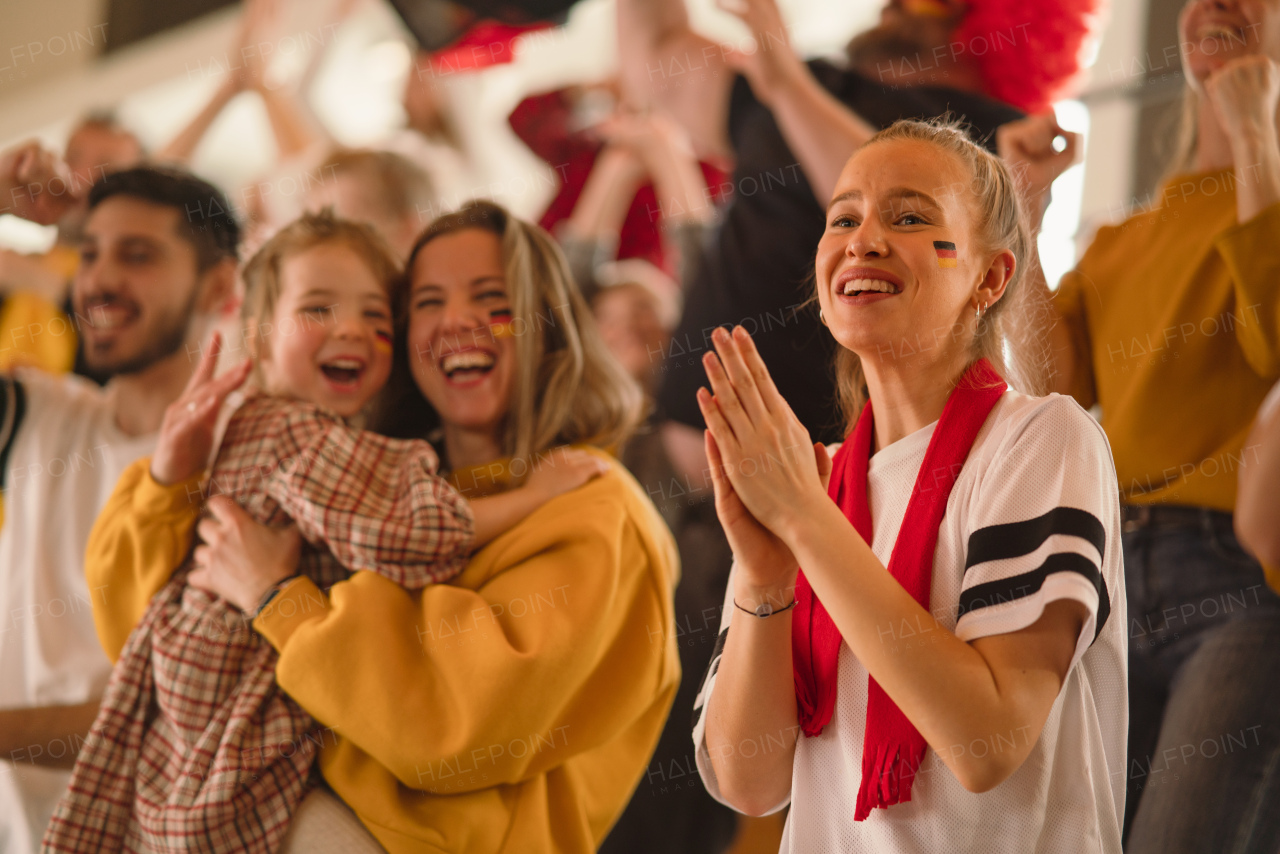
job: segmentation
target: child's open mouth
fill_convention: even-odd
[[[340,387],[352,387],[357,385],[365,369],[365,365],[361,360],[342,358],[323,363],[320,367],[322,372],[331,383]]]

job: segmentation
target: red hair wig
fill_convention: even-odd
[[[1096,31],[1105,0],[970,0],[968,11],[955,33],[953,50],[973,62],[983,79],[989,95],[1030,113],[1042,112],[1054,101],[1066,95],[1081,71],[1081,56],[1087,40]]]

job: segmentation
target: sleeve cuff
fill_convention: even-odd
[[[133,506],[141,519],[160,516],[171,517],[188,512],[193,513],[197,512],[202,503],[202,483],[205,473],[200,472],[184,480],[171,485],[162,485],[155,481],[150,472],[151,457],[146,457],[134,462],[128,474],[136,478],[136,487],[133,494]]]
[[[306,623],[324,617],[330,610],[329,598],[306,576],[299,576],[284,586],[252,623],[254,628],[280,652],[296,630]]]
[[[1039,620],[1047,606],[1055,601],[1067,599],[1082,603],[1088,612],[1077,640],[1069,670],[1073,668],[1093,643],[1107,617],[1103,610],[1103,595],[1110,595],[1105,585],[1101,592],[1086,578],[1074,572],[1057,572],[1046,578],[1041,588],[1035,593],[1017,600],[986,607],[961,617],[954,632],[960,640],[967,642],[995,635],[1012,633],[1027,628]]]

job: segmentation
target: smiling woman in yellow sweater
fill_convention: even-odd
[[[1051,332],[1060,391],[1101,410],[1101,421],[1113,449],[1124,516],[1125,570],[1129,617],[1129,744],[1126,852],[1275,851],[1280,847],[1280,815],[1271,806],[1280,795],[1280,730],[1270,725],[1280,700],[1280,599],[1266,584],[1261,566],[1241,548],[1231,526],[1240,469],[1258,461],[1258,448],[1245,443],[1251,423],[1268,390],[1280,377],[1280,147],[1276,142],[1280,87],[1280,3],[1189,0],[1180,18],[1180,40],[1189,87],[1183,150],[1151,205],[1118,225],[1102,229],[1053,297],[1058,321]]]
[[[626,804],[654,748],[679,680],[671,598],[678,570],[672,540],[655,508],[628,474],[609,457],[611,472],[547,504],[474,555],[466,570],[450,582],[411,592],[364,571],[324,592],[295,574],[296,534],[259,527],[226,497],[213,497],[196,562],[209,568],[210,589],[254,615],[251,628],[279,651],[277,682],[324,726],[318,739],[322,777],[389,852],[593,852]],[[438,414],[440,443],[458,489],[472,498],[500,490],[536,465],[554,464],[554,447],[570,443],[608,447],[622,438],[637,421],[641,397],[601,345],[550,237],[489,204],[475,203],[430,225],[410,257],[409,329],[396,339],[410,397],[396,403],[397,433],[424,427],[404,404],[418,391]],[[159,486],[143,460],[125,475],[95,529],[86,563],[93,584],[107,587],[94,612],[103,645],[116,655],[151,595],[186,554],[199,482]],[[300,808],[285,851],[377,851],[368,836],[321,796]]]

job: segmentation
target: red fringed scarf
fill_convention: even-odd
[[[986,359],[972,364],[948,399],[925,455],[888,566],[888,571],[926,611],[929,607],[934,553],[940,525],[952,487],[977,435],[1007,385]],[[858,822],[867,818],[873,808],[909,801],[913,780],[927,747],[925,739],[877,683],[869,678],[861,780],[854,817]],[[793,662],[800,726],[806,736],[817,736],[831,719],[837,693],[837,662],[842,636],[801,571],[798,576],[792,635]],[[828,493],[868,545],[872,544],[873,530],[868,500],[867,473],[873,434],[872,406],[868,401],[853,432],[834,457]]]

